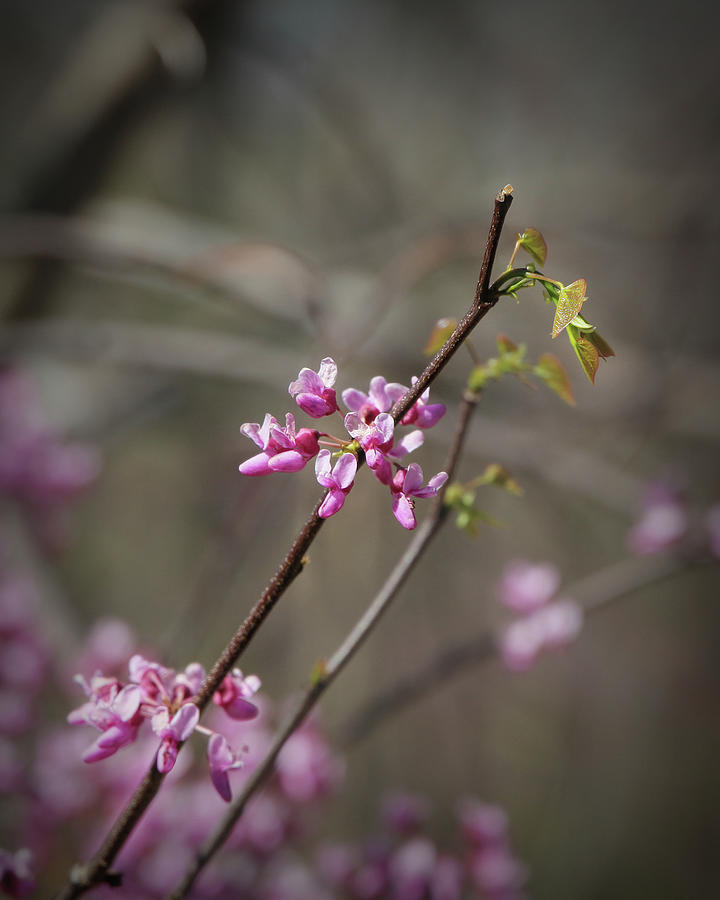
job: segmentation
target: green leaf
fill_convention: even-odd
[[[552,339],[556,338],[572,321],[579,312],[585,299],[586,291],[586,279],[580,279],[560,289],[552,330]]]
[[[563,400],[570,405],[575,405],[575,400],[568,374],[559,359],[552,354],[546,353],[541,356],[535,369],[535,374],[554,392]]]
[[[523,491],[522,487],[518,484],[507,469],[498,463],[491,463],[486,468],[481,478],[481,483],[492,485],[503,489],[512,494],[517,496],[522,495]]]
[[[499,335],[496,340],[498,349],[501,356],[510,353],[518,351],[518,346],[512,341],[504,335]]]
[[[451,318],[441,318],[436,323],[430,335],[423,352],[428,356],[434,356],[442,347],[458,325],[458,320]]]
[[[595,346],[588,339],[588,335],[568,327],[568,336],[582,366],[590,382],[594,384],[596,374],[599,363],[599,353]]]
[[[586,337],[593,345],[602,359],[607,359],[616,355],[611,347],[596,330],[592,332],[587,334]]]
[[[544,266],[547,255],[547,248],[546,243],[540,231],[534,228],[527,228],[523,233],[517,235],[518,242],[541,268]]]
[[[490,377],[490,374],[485,364],[480,364],[472,370],[468,379],[468,389],[472,392],[479,392],[485,387]]]

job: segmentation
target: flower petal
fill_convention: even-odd
[[[333,471],[333,475],[336,485],[343,490],[347,490],[353,482],[357,469],[357,459],[354,453],[343,453],[335,465]]]
[[[403,493],[393,494],[392,506],[395,517],[400,524],[408,530],[413,530],[417,524],[412,505],[406,496]]]

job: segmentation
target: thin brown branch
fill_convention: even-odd
[[[318,501],[312,513],[265,590],[208,674],[194,702],[202,711],[225,676],[232,668],[280,597],[302,570],[306,553],[324,521],[317,513],[324,498],[324,493]],[[446,344],[426,368],[414,386],[393,408],[391,413],[396,423],[433,381],[473,328],[498,299],[488,292],[491,271],[506,214],[512,199],[509,193],[501,191],[496,198],[484,257],[472,306]],[[58,896],[58,900],[71,900],[82,895],[93,886],[111,879],[110,867],[137,823],[159,790],[163,780],[152,764],[149,771],[112,827],[99,850],[87,864],[75,866],[71,872],[69,882]],[[331,661],[340,670],[354,653],[403,582],[414,564],[413,552],[421,554],[423,536],[430,538],[442,519],[442,506],[436,505],[381,592],[357,627],[362,633],[352,633]]]
[[[182,880],[167,899],[178,900],[185,897],[201,872],[228,838],[251,798],[265,783],[272,774],[277,757],[287,741],[300,726],[314,706],[350,661],[377,625],[446,518],[447,510],[443,503],[444,489],[438,495],[432,509],[403,555],[376,596],[350,632],[300,698],[294,710],[278,732],[265,756],[246,784],[242,792],[231,805],[215,831],[198,851]],[[463,399],[456,428],[445,466],[449,482],[453,477],[462,449],[472,414],[477,404],[478,395],[468,392]]]

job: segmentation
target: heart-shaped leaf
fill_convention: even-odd
[[[423,352],[429,356],[433,356],[440,350],[457,326],[458,320],[451,318],[441,318],[436,323],[429,337]]]
[[[588,339],[588,335],[576,331],[574,335],[572,330],[568,329],[568,335],[580,362],[590,382],[594,384],[595,376],[599,363],[599,353],[595,346]]]
[[[518,242],[541,268],[544,266],[547,256],[547,248],[546,243],[540,231],[534,228],[527,228],[523,233],[517,235]]]
[[[560,289],[552,330],[552,339],[556,338],[572,321],[579,312],[586,297],[586,279],[580,279]]]
[[[554,392],[563,400],[570,405],[575,405],[575,400],[568,374],[559,359],[551,354],[542,354],[535,369],[535,374],[548,385],[549,388]]]
[[[590,341],[597,351],[600,358],[605,359],[616,356],[613,350],[611,347],[602,337],[597,331],[586,333],[586,339]]]

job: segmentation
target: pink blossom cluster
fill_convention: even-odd
[[[31,851],[27,848],[21,848],[13,854],[0,848],[0,893],[15,898],[26,898],[35,890],[35,881],[33,871],[33,860]]]
[[[502,603],[518,614],[517,618],[503,630],[499,643],[500,656],[508,669],[517,672],[526,671],[531,667],[542,650],[563,647],[572,641],[580,631],[583,615],[581,607],[570,599],[553,599],[560,584],[560,575],[556,568],[549,564],[516,560],[507,567],[500,582],[500,596]]]
[[[40,536],[53,545],[58,543],[62,536],[60,513],[64,506],[87,488],[95,479],[99,470],[99,456],[95,448],[85,444],[64,442],[47,420],[29,378],[16,369],[7,366],[0,369],[0,493],[23,505]]]
[[[658,482],[649,484],[645,494],[641,515],[629,533],[627,539],[628,549],[639,555],[648,555],[662,552],[675,548],[687,534],[689,527],[689,518],[686,506],[679,491],[665,483]]]
[[[332,895],[359,900],[458,900],[470,896],[487,900],[521,900],[527,877],[526,868],[515,858],[510,845],[507,817],[502,809],[471,799],[464,800],[459,807],[460,828],[464,842],[460,848],[442,849],[427,835],[426,826],[428,804],[423,798],[405,794],[395,794],[386,800],[383,811],[383,831],[362,845],[334,844],[322,848],[317,857],[318,872],[333,891]]]
[[[327,491],[318,513],[326,519],[341,509],[353,485],[358,466],[358,455],[362,452],[374,476],[390,490],[393,514],[399,523],[410,531],[417,526],[414,509],[416,499],[435,496],[447,479],[447,474],[441,471],[424,484],[422,469],[415,462],[406,467],[398,461],[422,445],[424,437],[423,431],[434,426],[447,410],[443,403],[430,404],[427,389],[401,420],[400,425],[415,425],[415,429],[399,437],[389,409],[409,391],[405,385],[387,382],[381,375],[372,378],[367,394],[351,387],[342,392],[342,400],[349,412],[343,417],[338,406],[335,388],[338,367],[331,357],[322,359],[318,372],[304,367],[289,387],[289,393],[305,413],[316,419],[339,413],[349,439],[310,428],[296,429],[294,416],[287,412],[284,427],[272,415],[266,414],[263,423],[244,423],[240,430],[260,448],[260,452],[239,466],[240,472],[254,477],[275,472],[294,472],[303,468],[310,459],[315,458],[316,481]]]
[[[228,802],[231,798],[228,772],[244,765],[240,753],[234,751],[223,734],[199,725],[200,711],[193,701],[205,677],[204,668],[198,663],[192,663],[179,673],[135,653],[129,661],[129,681],[124,683],[114,676],[105,676],[98,672],[88,681],[80,674],[75,677],[87,695],[88,701],[68,715],[69,724],[88,724],[100,731],[100,736],[84,751],[83,760],[88,763],[99,761],[113,755],[120,749],[136,741],[143,723],[149,721],[152,730],[161,741],[156,756],[157,770],[165,774],[173,769],[180,746],[195,730],[208,736],[208,758],[212,782],[219,795]],[[213,702],[234,720],[244,721],[252,719],[258,714],[257,706],[250,700],[260,687],[260,680],[255,676],[244,677],[239,670],[227,675],[213,697]]]
[[[692,555],[705,552],[706,547],[715,559],[720,559],[720,503],[716,503],[705,510],[704,515],[700,516],[697,509],[693,509],[674,479],[652,481],[646,486],[639,517],[628,533],[626,541],[628,548],[632,553],[642,556],[671,552]]]

